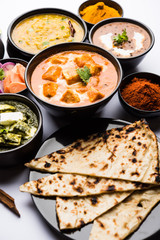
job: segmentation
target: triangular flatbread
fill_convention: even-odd
[[[26,182],[26,183],[20,186],[20,191],[25,192],[27,192],[35,195],[44,196],[61,196],[65,197],[78,196],[84,196],[93,195],[118,191],[125,191],[142,189],[151,187],[151,185],[146,184],[142,183],[132,182],[127,181],[115,180],[104,178],[98,178],[84,176],[80,175],[70,174],[62,174],[58,173],[60,174],[53,174],[49,176],[44,177],[35,181]]]
[[[160,200],[160,189],[154,189],[152,190],[148,190],[141,192],[142,191],[135,192],[125,200],[121,203],[106,213],[96,219],[94,222],[89,239],[90,240],[105,240],[103,239],[115,240],[124,239],[130,234],[137,229],[152,209]]]
[[[75,198],[63,198],[57,197],[56,200],[56,209],[59,222],[59,225],[60,229],[66,229],[79,228],[83,226],[83,225],[93,221],[94,219],[110,209],[117,204],[122,201],[128,196],[132,193],[130,192],[127,192],[123,193],[117,193],[105,194],[91,197]]]
[[[159,180],[158,155],[158,148],[156,136],[145,122],[141,120],[133,123],[122,128],[109,130],[101,134],[93,134],[87,138],[78,140],[69,146],[40,158],[34,159],[29,163],[26,163],[26,166],[37,170],[49,172],[75,173],[85,175],[132,181],[156,184]]]

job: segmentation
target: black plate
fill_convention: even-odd
[[[81,122],[77,122],[61,129],[56,132],[47,139],[41,147],[38,152],[36,157],[40,157],[44,155],[48,154],[70,144],[75,140],[93,133],[102,131],[108,129],[114,128],[121,127],[129,123],[121,120],[105,119],[105,118],[98,119],[94,119],[90,119],[90,121]],[[63,234],[67,239],[84,240],[89,239],[89,235],[92,227],[92,223],[86,225],[79,230],[64,231],[60,231],[58,226],[58,222],[56,214],[55,203],[55,198],[44,198],[33,196],[33,200],[37,208],[46,221],[56,230],[61,234]],[[149,240],[153,239],[157,240],[160,239],[160,232],[158,232],[160,229],[160,222],[159,218],[160,214],[160,203],[150,214],[146,219],[141,225],[139,229],[126,239],[129,240],[140,240],[145,239]],[[50,175],[48,174],[34,171],[30,171],[29,181],[36,180],[45,176]]]

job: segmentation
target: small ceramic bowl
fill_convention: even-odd
[[[0,63],[3,64],[7,62],[12,62],[16,64],[16,63],[20,63],[21,64],[25,67],[26,67],[28,63],[24,60],[23,59],[15,58],[7,58],[3,59],[0,59]],[[24,95],[23,94],[25,95],[27,92],[27,86],[26,89],[23,90],[19,92],[16,93],[20,94]]]
[[[84,20],[82,16],[81,14],[81,10],[82,12],[86,7],[97,4],[97,3],[102,2],[107,6],[115,9],[116,10],[117,10],[121,17],[122,16],[123,18],[123,10],[122,8],[117,2],[108,0],[101,0],[103,1],[95,0],[89,0],[84,2],[79,6],[78,11],[79,16],[83,19],[87,25],[88,29],[90,29],[95,25],[91,23]]]
[[[27,142],[25,144],[15,148],[13,148],[10,150],[4,151],[0,151],[0,167],[5,167],[12,166],[18,164],[25,164],[23,163],[30,160],[34,157],[38,150],[41,144],[42,136],[42,115],[40,110],[38,106],[32,101],[26,97],[18,94],[11,94],[7,93],[9,94],[0,94],[0,102],[3,101],[14,101],[22,103],[26,105],[36,114],[38,121],[38,128],[34,136]]]
[[[75,117],[89,116],[94,113],[98,110],[102,109],[108,102],[112,97],[118,89],[122,76],[122,70],[120,65],[116,58],[108,52],[103,49],[96,46],[90,44],[84,43],[72,42],[74,43],[65,43],[50,47],[42,51],[34,57],[31,60],[27,66],[25,73],[25,80],[29,91],[38,102],[47,110],[52,114],[55,116],[62,116],[66,115],[70,117]],[[118,77],[117,82],[117,86],[109,96],[105,97],[100,100],[93,103],[87,104],[89,105],[75,106],[64,106],[53,104],[50,103],[44,100],[43,100],[34,93],[31,84],[31,77],[33,72],[38,64],[42,62],[44,60],[57,53],[59,53],[65,51],[73,51],[75,50],[81,50],[98,53],[110,61],[114,66],[117,72]]]
[[[124,57],[126,58],[121,57],[117,57],[117,58],[121,64],[123,68],[123,70],[128,70],[128,68],[132,68],[137,66],[143,59],[152,48],[154,44],[155,40],[154,34],[153,33],[149,27],[138,21],[132,19],[126,18],[110,18],[112,19],[107,19],[100,22],[93,26],[89,34],[89,39],[90,43],[95,44],[93,40],[94,33],[101,27],[105,25],[115,23],[115,22],[120,23],[118,22],[130,23],[138,26],[145,30],[149,35],[150,39],[150,45],[148,48],[148,49],[136,56]]]
[[[40,9],[36,9],[25,13],[18,17],[12,21],[8,28],[7,35],[7,51],[9,56],[12,57],[18,57],[24,59],[24,60],[28,61],[36,54],[33,54],[24,50],[16,45],[12,38],[12,33],[14,29],[19,23],[27,18],[40,14],[54,14],[63,15],[69,17],[73,19],[80,24],[84,31],[84,35],[82,40],[81,42],[85,41],[87,33],[87,27],[85,23],[82,19],[71,12],[65,10],[53,8],[42,8]]]
[[[0,58],[3,58],[4,54],[4,45],[2,39],[1,41],[1,36],[0,38]]]
[[[155,83],[160,85],[160,76],[153,73],[145,72],[135,72],[137,73],[133,73],[125,77],[122,81],[119,88],[118,93],[119,98],[120,102],[126,111],[130,112],[130,113],[139,117],[153,117],[160,116],[160,110],[155,110],[151,111],[143,110],[136,108],[127,103],[122,96],[122,94],[121,93],[125,86],[130,83],[132,79],[137,78],[143,78],[149,80],[151,80],[151,82]]]

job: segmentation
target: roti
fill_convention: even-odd
[[[121,203],[106,213],[96,219],[94,222],[89,239],[90,240],[102,240],[106,239],[113,240],[121,240],[125,238],[139,227],[142,222],[146,217],[155,205],[159,202],[160,198],[160,188],[158,189],[148,190],[140,192],[141,191],[135,192]]]
[[[36,181],[31,181],[24,184],[20,186],[20,191],[25,192],[27,192],[35,195],[44,196],[61,196],[65,197],[78,196],[85,196],[98,194],[107,193],[118,191],[126,191],[139,189],[150,188],[151,185],[146,184],[142,183],[132,182],[127,181],[115,180],[104,178],[98,178],[84,176],[80,175],[70,174],[62,174],[58,173],[60,174],[53,174],[49,176],[41,178]]]
[[[141,120],[133,123],[122,128],[109,130],[101,133],[94,134],[84,139],[80,139],[69,146],[57,151],[40,158],[34,159],[29,163],[26,163],[26,166],[37,170],[54,173],[56,172],[67,173],[74,173],[92,176],[133,181],[156,184],[159,182],[158,148],[156,136],[150,129],[148,125],[145,121]]]
[[[122,201],[128,196],[132,193],[130,192],[126,192],[122,193],[118,193],[104,194],[97,196],[90,197],[76,198],[63,198],[57,197],[56,200],[56,209],[59,222],[59,226],[61,230],[66,229],[79,228],[92,221],[97,217],[99,216],[110,209],[117,204]]]

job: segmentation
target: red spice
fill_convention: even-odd
[[[135,77],[135,78],[131,80],[131,82],[124,87],[121,92],[121,94],[124,100],[130,105],[134,107],[139,109],[152,111],[153,110],[159,110],[160,108],[160,85],[155,83],[151,82],[151,80],[144,79],[138,78]]]

